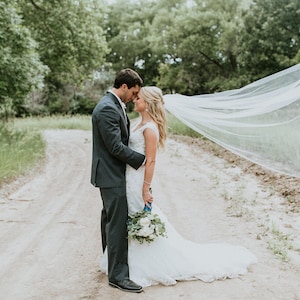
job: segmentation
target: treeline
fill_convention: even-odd
[[[158,85],[166,93],[179,93],[189,95],[208,93],[241,87],[253,81],[284,69],[300,62],[299,38],[300,34],[300,0],[131,0],[116,0],[108,3],[104,0],[0,0],[0,119],[7,120],[10,116],[46,115],[58,113],[63,114],[90,113],[94,106],[105,90],[112,82],[116,71],[129,66],[139,72],[147,85]]]

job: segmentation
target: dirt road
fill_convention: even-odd
[[[101,205],[99,191],[89,183],[91,156],[91,133],[86,131],[77,131],[58,130],[44,132],[48,143],[47,154],[45,165],[26,178],[21,178],[9,186],[4,187],[0,192],[0,300],[20,300],[61,299],[65,300],[90,299],[198,299],[274,299],[295,300],[300,299],[300,225],[299,214],[289,212],[280,197],[264,186],[251,174],[244,174],[240,168],[210,154],[197,147],[169,138],[165,152],[159,153],[153,187],[155,201],[167,215],[177,230],[188,239],[201,243],[214,242],[228,242],[245,246],[257,255],[259,262],[253,266],[249,273],[237,279],[218,281],[208,284],[200,281],[180,282],[173,286],[155,286],[146,288],[144,293],[138,295],[122,292],[108,286],[106,276],[98,271],[98,264],[101,257],[100,230],[99,226]],[[286,247],[287,242],[289,262],[284,262],[273,253]]]

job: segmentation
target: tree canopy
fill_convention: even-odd
[[[300,62],[299,38],[300,34],[300,0],[229,0],[225,2],[221,0],[172,0],[168,1],[148,0],[117,0],[108,2],[104,0],[0,0],[0,116],[17,115],[63,113],[89,113],[105,89],[111,85],[115,72],[127,67],[135,69],[143,78],[146,85],[157,85],[166,93],[179,93],[189,95],[210,93],[237,88]]]
[[[24,100],[27,94],[36,88],[42,88],[44,76],[49,69],[41,62],[37,48],[37,43],[33,38],[29,29],[23,24],[21,16],[19,15],[14,1],[1,1],[0,4],[0,86],[0,118],[7,118],[11,113],[16,112],[21,109]]]

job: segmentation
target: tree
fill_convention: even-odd
[[[103,4],[101,0],[86,0],[82,1],[68,0],[49,0],[45,1],[41,0],[19,0],[20,5],[24,22],[31,30],[35,39],[38,43],[38,49],[43,63],[49,67],[50,71],[46,78],[46,82],[48,94],[46,98],[46,105],[50,107],[53,111],[68,112],[72,98],[76,91],[84,80],[91,76],[93,71],[99,69],[104,62],[104,57],[107,50],[107,44],[105,38],[105,32],[103,28],[103,21],[105,13]],[[69,94],[66,98],[62,97],[63,101],[62,103],[59,98],[65,94]]]
[[[236,56],[237,46],[237,29],[240,22],[239,18],[242,7],[246,1],[230,0],[225,3],[221,0],[195,1],[177,0],[163,1],[147,0],[133,1],[117,0],[110,6],[111,10],[108,15],[108,41],[111,51],[106,59],[112,63],[115,70],[127,67],[136,68],[145,80],[145,84],[156,84],[160,86],[167,92],[171,91],[186,94],[208,93],[228,88],[235,87],[238,70]]]
[[[24,102],[29,93],[34,89],[43,87],[43,78],[47,71],[47,67],[41,62],[37,51],[37,45],[33,38],[29,29],[25,27],[18,12],[16,1],[0,1],[0,88],[0,118],[7,118],[11,115],[21,115],[23,111]]]
[[[150,41],[152,28],[152,23],[153,19],[157,13],[157,8],[154,1],[136,1],[132,2],[123,0],[118,0],[112,4],[108,15],[107,32],[107,38],[109,47],[111,50],[107,56],[107,61],[111,63],[114,70],[117,71],[127,67],[135,69],[142,77],[146,85],[154,84],[154,79],[158,74],[158,68],[161,57],[158,56],[156,52],[151,49]],[[137,5],[140,8],[137,10]]]
[[[244,26],[240,32],[239,45],[240,51],[238,57],[238,62],[242,72],[249,74],[249,82],[276,72],[300,62],[299,58],[300,18],[300,0],[254,0],[249,9],[244,12],[243,18]]]
[[[165,82],[164,76],[171,78],[166,72],[167,68],[173,73],[173,88],[176,87],[176,92],[190,95],[213,92],[234,86],[235,82],[231,78],[237,70],[237,65],[235,52],[236,48],[236,30],[241,5],[240,1],[232,0],[226,2],[213,0],[204,2],[195,0],[188,2],[184,1],[170,12],[171,17],[167,16],[168,23],[163,30],[163,35],[156,34],[156,36],[163,36],[164,40],[156,43],[158,47],[164,47],[165,55],[166,59],[165,64],[173,65],[169,68],[161,67],[160,79],[158,80],[158,84]],[[160,19],[165,18],[161,14]]]

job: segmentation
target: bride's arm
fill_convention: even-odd
[[[144,175],[143,190],[142,192],[143,196],[144,203],[148,206],[148,202],[152,203],[153,199],[153,198],[150,192],[150,187],[154,172],[156,155],[157,149],[157,137],[155,133],[152,129],[148,128],[146,128],[143,133],[144,134],[145,144],[145,153],[146,159]]]

